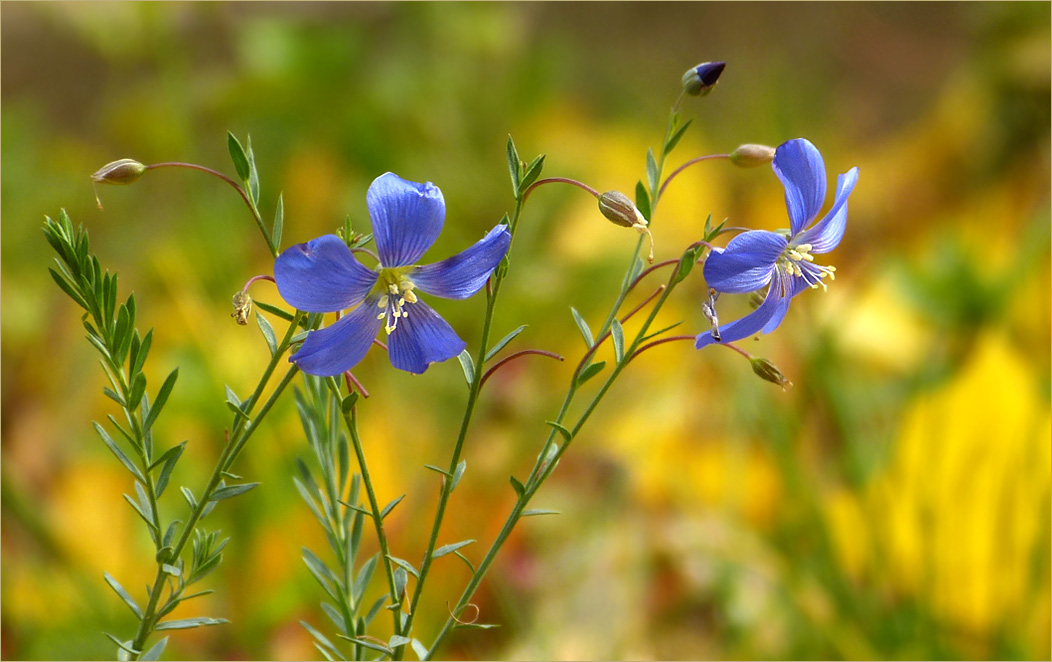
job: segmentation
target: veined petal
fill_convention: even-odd
[[[785,189],[785,199],[791,227],[791,233],[794,237],[817,216],[822,206],[826,193],[826,175],[823,158],[817,149],[808,140],[801,138],[788,141],[777,148],[772,165],[776,174],[782,182]]]
[[[825,253],[834,249],[840,242],[845,231],[847,216],[847,200],[857,182],[859,168],[855,167],[845,173],[838,176],[836,193],[834,203],[829,211],[822,220],[802,233],[794,240],[794,244],[808,244],[812,246],[811,253]]]
[[[743,293],[758,290],[769,282],[777,260],[787,246],[787,240],[781,235],[766,231],[750,231],[741,234],[730,241],[724,250],[715,249],[706,259],[703,269],[704,278],[710,287],[724,293]]]
[[[423,301],[418,301],[404,307],[408,315],[399,319],[397,327],[388,338],[388,351],[391,362],[396,368],[416,374],[423,374],[430,363],[444,361],[458,355],[466,348],[466,344],[453,330],[448,323]]]
[[[347,309],[363,300],[377,280],[377,273],[359,263],[341,238],[334,235],[324,235],[308,242],[290,247],[276,259],[274,269],[275,280],[281,296],[289,304],[302,311],[324,313]]]
[[[290,359],[305,373],[321,376],[332,376],[340,374],[358,364],[367,352],[380,327],[381,322],[377,317],[377,298],[370,297],[354,310],[329,327],[312,331],[308,334],[301,347]]]
[[[780,288],[775,281],[769,289],[764,301],[757,309],[748,315],[726,325],[719,327],[721,338],[719,342],[724,343],[732,342],[749,337],[763,330],[768,323],[780,309],[783,299]],[[695,348],[699,349],[716,342],[710,331],[696,336]]]
[[[367,193],[367,204],[371,219],[375,243],[383,267],[397,267],[413,265],[436,240],[443,226],[445,212],[444,199],[440,190],[430,182],[418,183],[405,180],[390,172],[374,180]]]
[[[479,291],[506,253],[511,241],[511,236],[506,226],[502,224],[495,227],[481,240],[467,249],[451,257],[436,263],[420,267],[409,274],[410,279],[422,292],[449,299],[464,299]]]

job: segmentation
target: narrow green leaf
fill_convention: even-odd
[[[380,516],[381,520],[385,519],[390,512],[405,498],[405,494],[388,503],[381,511]]]
[[[591,349],[594,341],[592,333],[587,323],[575,308],[571,307],[571,311],[577,326],[585,341],[587,348]]]
[[[524,495],[525,489],[521,482],[513,476],[510,477],[510,482],[517,495],[521,498]]]
[[[360,568],[355,578],[352,593],[355,604],[360,603],[361,599],[374,572],[378,559],[378,555],[374,554]]]
[[[197,506],[197,502],[191,490],[185,486],[181,486],[180,490],[187,502],[191,510],[191,511],[196,510]]]
[[[475,542],[476,540],[473,539],[445,545],[438,548],[432,553],[432,559],[436,559],[454,552],[466,546]]]
[[[374,641],[362,638],[355,637],[348,639],[351,641],[366,648],[367,648],[381,652],[388,656],[393,656],[393,651],[384,645],[376,643]]]
[[[666,143],[663,152],[666,156],[671,153],[681,139],[693,120],[689,118],[683,125],[676,129]]]
[[[393,577],[393,581],[395,596],[392,597],[396,605],[400,606],[405,594],[408,581],[407,571],[405,567],[399,567],[394,572]]]
[[[647,335],[640,339],[640,342],[645,342],[662,334],[682,324],[684,321],[680,321],[673,324],[651,333]]]
[[[259,485],[259,483],[255,482],[222,487],[216,490],[208,501],[215,502],[236,496],[248,491]]]
[[[171,474],[182,453],[187,443],[188,442],[184,441],[170,449],[163,454],[164,462],[157,480],[155,491],[158,497],[163,493],[169,481]],[[157,465],[156,461],[153,466]]]
[[[170,564],[164,563],[166,564],[162,564],[162,570],[166,573],[175,577],[180,577],[182,573],[180,569]]]
[[[117,458],[126,469],[139,481],[146,482],[140,470],[126,455],[116,444],[104,429],[97,422],[93,422],[93,426],[107,447]]]
[[[542,171],[544,160],[546,155],[542,154],[533,159],[527,167],[520,183],[520,189],[524,191],[538,179]]]
[[[469,386],[473,383],[475,374],[475,368],[473,360],[468,351],[465,349],[457,356],[461,364],[466,382]]]
[[[90,310],[87,302],[70,282],[53,269],[49,267],[49,272],[56,283],[66,294],[85,310]]]
[[[340,585],[339,581],[330,569],[312,552],[308,548],[302,547],[302,558],[305,563],[312,574],[318,582],[330,597],[335,600],[339,600],[334,591],[334,587]]]
[[[456,488],[462,477],[466,469],[466,459],[462,459],[458,464],[453,475],[450,490],[451,491]]]
[[[359,397],[358,392],[353,392],[344,397],[341,403],[341,409],[345,415],[350,415],[351,411]]]
[[[277,307],[262,301],[254,300],[253,303],[256,307],[263,311],[271,314],[291,322],[293,319],[293,315]]]
[[[322,610],[326,613],[326,615],[341,634],[347,635],[348,633],[343,619],[343,615],[329,602],[322,602],[321,605]]]
[[[223,470],[225,471],[221,471],[221,475],[226,478],[229,478],[235,480],[241,480],[242,476]]]
[[[138,499],[143,511],[148,517],[150,522],[152,522],[154,514],[150,499],[147,494],[145,486],[140,482],[137,479],[134,484]]]
[[[521,517],[537,516],[544,515],[554,515],[561,514],[561,512],[556,510],[544,509],[529,509],[521,512]]]
[[[487,362],[497,355],[501,350],[524,330],[528,325],[522,325],[505,336],[490,349],[485,356],[485,361]]]
[[[512,138],[509,134],[506,151],[507,151],[507,158],[514,196],[517,199],[520,193],[520,174],[521,162]]]
[[[423,466],[428,469],[443,475],[444,476],[451,479],[452,475],[448,472],[438,467],[433,465],[428,464]]]
[[[168,637],[166,636],[157,641],[153,646],[144,653],[142,655],[139,659],[143,661],[155,661],[160,660],[160,657],[164,650],[168,641]]]
[[[458,623],[454,625],[454,628],[473,629],[478,629],[485,630],[497,628],[501,626],[497,624],[489,624],[467,623]]]
[[[681,257],[677,270],[674,282],[678,283],[686,278],[691,272],[695,266],[700,253],[701,246],[696,248],[687,249]]]
[[[228,131],[228,149],[236,171],[239,177],[243,181],[247,181],[250,173],[248,159],[244,149],[233,133]]]
[[[606,363],[605,361],[600,361],[585,368],[582,372],[578,379],[578,385],[583,384],[596,375],[605,367]]]
[[[152,329],[150,329],[142,339],[137,350],[134,355],[131,361],[130,374],[135,374],[141,372],[143,366],[148,354],[152,341]]]
[[[388,642],[388,646],[393,649],[411,643],[411,638],[400,635],[392,635]]]
[[[380,610],[384,603],[390,596],[384,595],[376,600],[371,607],[362,621],[367,625],[372,622],[376,615]]]
[[[419,578],[419,573],[412,564],[404,560],[387,554],[387,558],[393,563],[403,568],[415,577]]]
[[[610,330],[614,348],[616,362],[620,363],[624,357],[624,346],[625,342],[623,329],[620,322],[615,317],[612,321]]]
[[[427,647],[418,640],[413,638],[411,642],[411,646],[414,652],[418,657],[419,660],[424,660],[427,656],[428,651]]]
[[[131,641],[123,642],[115,636],[108,633],[103,634],[117,645],[119,649],[119,658],[124,659],[130,659],[127,655],[139,655],[140,652],[131,647]]]
[[[652,150],[648,148],[646,159],[646,170],[649,187],[649,191],[656,195],[658,191],[659,175],[658,166]]]
[[[247,179],[250,196],[254,205],[258,205],[259,202],[260,188],[258,176],[258,171],[256,167],[251,141],[251,136],[248,135],[246,145],[246,152],[249,168],[249,175]]]
[[[468,566],[470,570],[473,575],[475,574],[476,570],[474,566],[467,557],[462,554],[462,553],[458,551],[452,552],[459,558]]]
[[[150,528],[153,529],[155,525],[143,509],[132,497],[127,494],[121,494],[125,499],[133,508],[137,513]]]
[[[227,403],[231,404],[240,411],[241,401],[237,395],[229,385],[225,385],[225,395]]]
[[[562,435],[567,442],[572,441],[572,436],[570,431],[565,427],[559,423],[554,421],[546,421],[546,424],[552,427]]]
[[[228,619],[220,618],[200,617],[166,621],[162,621],[155,626],[154,630],[164,630],[187,629],[229,623]]]
[[[166,403],[178,377],[178,368],[175,368],[168,376],[160,388],[153,403],[150,407],[149,412],[143,424],[144,432],[150,430],[160,413],[163,407]],[[133,399],[133,403],[138,401]]]
[[[272,356],[276,355],[277,351],[277,339],[273,328],[269,322],[264,318],[258,310],[257,310],[255,314],[258,326],[263,334],[269,350]]]
[[[130,388],[130,392],[127,404],[129,408],[135,408],[141,403],[146,391],[147,381],[143,373],[134,374]]]
[[[276,204],[275,218],[272,231],[272,239],[275,246],[280,247],[283,230],[283,216],[284,212],[283,207],[283,194],[279,193],[279,197]]]
[[[120,584],[120,583],[107,572],[104,572],[104,578],[106,582],[111,588],[125,603],[140,620],[142,619],[142,613],[141,609],[135,601]]]
[[[635,192],[635,205],[646,220],[651,220],[651,208],[650,197],[642,181],[637,181]]]
[[[336,648],[332,642],[321,633],[306,622],[300,619],[300,624],[319,642],[326,647],[335,653]]]

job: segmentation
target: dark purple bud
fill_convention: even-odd
[[[706,62],[691,68],[682,76],[682,82],[686,93],[695,96],[704,96],[710,93],[712,89],[717,83],[725,67],[725,62]]]

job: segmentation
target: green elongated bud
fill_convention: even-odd
[[[772,363],[768,360],[763,358],[752,358],[750,362],[754,373],[762,379],[780,386],[784,392],[793,386],[792,382]]]
[[[124,158],[107,164],[90,176],[95,183],[123,185],[131,184],[138,180],[147,169],[144,165],[132,159]]]
[[[251,313],[253,303],[251,298],[246,292],[242,291],[233,295],[232,302],[234,309],[231,315],[239,325],[247,325],[249,317]]]
[[[766,164],[772,162],[775,155],[775,148],[763,145],[755,144],[745,144],[740,146],[731,153],[729,158],[734,165],[744,168],[750,168]]]
[[[683,87],[685,92],[693,96],[705,96],[710,93],[718,81],[726,65],[725,62],[706,62],[693,67],[685,72],[682,78]]]
[[[635,229],[641,234],[646,234],[650,240],[650,249],[648,261],[652,263],[654,258],[653,243],[653,237],[649,230],[647,221],[632,201],[624,194],[618,191],[609,191],[600,195],[598,199],[598,205],[603,216],[618,226]]]

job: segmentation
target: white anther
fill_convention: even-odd
[[[386,308],[388,303],[389,298],[386,294],[378,300],[377,307],[382,309]]]
[[[406,301],[407,300],[403,297],[398,299],[397,306],[400,308],[405,305]]]
[[[416,303],[418,300],[417,296],[410,290],[406,290],[403,294],[404,294],[404,300],[409,303]]]

